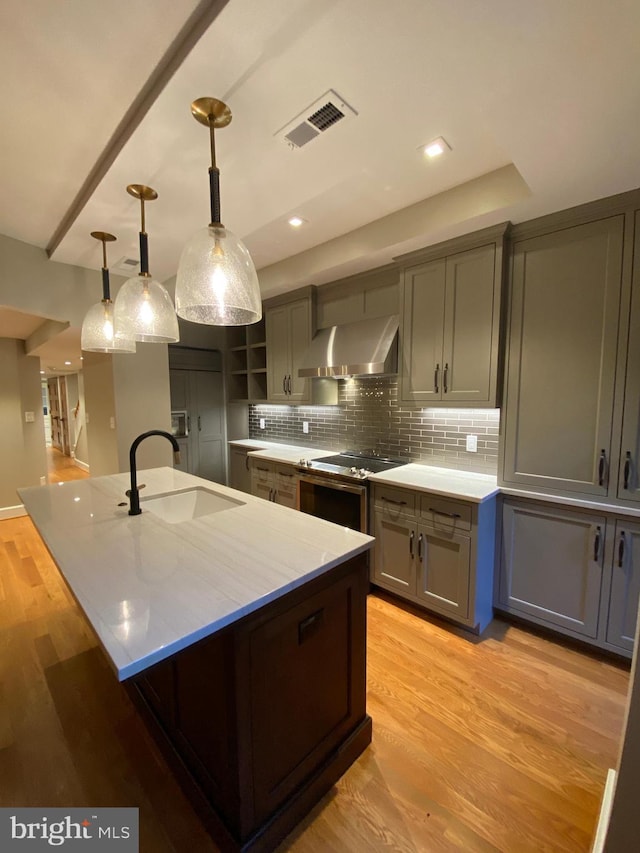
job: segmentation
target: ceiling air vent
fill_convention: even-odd
[[[282,136],[291,149],[302,147],[338,123],[357,115],[356,111],[339,96],[335,90],[329,90],[322,96],[277,132],[276,136]]]
[[[119,275],[127,277],[130,277],[138,274],[140,264],[139,259],[125,256],[123,257],[110,267],[110,272],[115,275]]]

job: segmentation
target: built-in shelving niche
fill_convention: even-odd
[[[227,332],[227,368],[228,396],[230,401],[251,402],[265,402],[267,397],[266,343],[265,323],[264,318],[257,323],[248,326],[228,327]]]

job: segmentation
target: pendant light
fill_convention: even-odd
[[[91,352],[116,353],[136,353],[136,347],[134,339],[116,335],[114,324],[114,304],[111,299],[110,292],[109,272],[107,267],[106,248],[106,243],[117,239],[113,234],[100,231],[93,231],[90,236],[102,242],[103,257],[102,274],[103,296],[102,301],[92,306],[87,313],[82,324],[81,337],[81,350]]]
[[[228,106],[215,98],[200,98],[191,104],[192,114],[197,121],[209,127],[212,165],[209,170],[211,221],[207,227],[197,232],[184,247],[178,267],[175,294],[177,314],[185,319],[202,324],[228,326],[247,325],[261,320],[262,310],[259,284],[256,270],[248,250],[239,238],[224,227],[220,220],[219,170],[216,164],[215,145],[215,128],[225,128],[231,121],[232,115]]]
[[[115,312],[116,334],[142,342],[173,343],[179,340],[178,322],[171,298],[163,285],[152,279],[149,272],[148,251],[148,239],[145,229],[145,201],[154,201],[157,197],[157,192],[149,187],[138,184],[127,185],[127,192],[141,201],[140,262],[140,274],[129,279],[120,289],[115,300]]]

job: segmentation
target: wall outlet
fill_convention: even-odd
[[[116,417],[112,416],[110,418],[110,429],[115,429],[115,418]]]
[[[466,450],[470,452],[477,452],[477,435],[466,435]]]
[[[35,420],[35,413],[31,411],[25,411],[24,415],[25,417],[25,422],[29,423],[33,423]]]
[[[307,421],[303,421],[302,428],[303,426],[303,433],[308,434],[309,432],[309,422]]]
[[[265,418],[260,418],[259,421],[259,425],[260,429],[265,429],[266,425],[266,423]]]

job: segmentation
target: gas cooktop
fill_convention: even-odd
[[[320,475],[337,476],[363,480],[368,478],[371,474],[383,472],[407,464],[402,461],[373,454],[369,451],[357,452],[348,451],[334,456],[323,457],[316,460],[301,459],[299,465],[301,470],[309,470]]]

